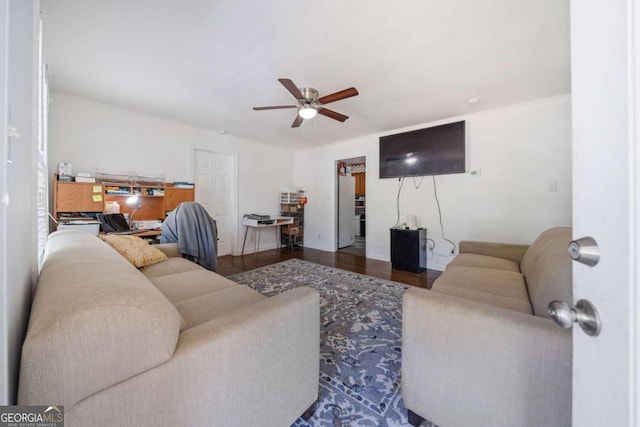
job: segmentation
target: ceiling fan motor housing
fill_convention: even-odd
[[[300,88],[300,90],[303,96],[304,100],[308,103],[317,103],[318,99],[319,92],[316,89],[312,88]]]

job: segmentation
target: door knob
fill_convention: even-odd
[[[597,264],[600,258],[600,250],[595,240],[590,237],[584,237],[570,242],[568,248],[569,255],[574,260],[580,262],[589,266],[593,266]]]
[[[590,336],[596,336],[600,333],[601,327],[601,321],[598,312],[591,302],[585,299],[580,299],[573,308],[567,303],[563,301],[552,301],[548,307],[548,312],[552,320],[559,326],[565,328],[571,328],[574,323],[578,323],[583,331]]]

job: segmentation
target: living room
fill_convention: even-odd
[[[249,212],[277,213],[278,207],[277,193],[282,186],[295,185],[304,189],[309,199],[305,221],[305,247],[335,252],[335,213],[334,162],[339,159],[365,156],[370,173],[367,177],[367,257],[389,261],[389,227],[413,214],[435,242],[435,255],[429,268],[443,270],[456,250],[446,241],[484,240],[530,243],[542,230],[555,226],[571,226],[574,184],[572,180],[572,101],[568,64],[568,9],[566,19],[564,47],[567,67],[559,71],[561,86],[543,96],[493,106],[484,94],[470,93],[456,100],[463,107],[439,115],[410,112],[411,118],[394,126],[343,136],[330,128],[349,125],[351,120],[359,128],[368,95],[381,89],[371,84],[361,85],[356,72],[331,71],[336,76],[318,82],[319,89],[330,91],[354,84],[360,92],[359,98],[336,103],[335,108],[351,117],[344,125],[321,116],[297,129],[290,129],[290,115],[276,116],[250,110],[251,106],[287,101],[287,93],[278,84],[277,77],[289,77],[302,84],[316,84],[316,80],[304,81],[279,64],[254,89],[255,97],[243,100],[248,110],[241,117],[231,117],[228,125],[220,123],[204,126],[200,117],[192,121],[176,118],[153,107],[157,100],[139,98],[127,105],[78,91],[60,89],[71,84],[64,70],[51,69],[52,86],[49,125],[49,167],[51,172],[59,162],[70,162],[79,169],[121,172],[136,171],[142,174],[163,173],[168,181],[189,179],[192,174],[192,152],[196,147],[238,154],[238,217]],[[456,120],[467,121],[467,173],[406,181],[398,199],[398,181],[394,179],[378,180],[378,137]],[[240,133],[243,123],[257,121],[273,139],[264,139]],[[33,261],[28,256],[28,273],[23,269],[16,275],[6,262],[8,273],[20,282],[30,279]],[[233,63],[225,74],[249,72],[251,63]],[[234,254],[239,253],[242,229],[238,223],[234,230]],[[16,253],[32,254],[36,251],[32,244],[20,243]],[[45,16],[57,14],[55,2],[46,2]],[[18,305],[27,303],[29,291],[21,287]],[[442,229],[434,195],[435,185],[441,202]],[[271,239],[264,239],[260,251],[274,248]],[[31,225],[18,221],[17,231],[31,230]],[[17,310],[15,316],[23,322],[28,310]],[[398,100],[390,100],[388,109],[399,109]],[[225,109],[226,98],[218,98],[219,109]],[[28,219],[32,212],[28,209],[19,213]],[[419,68],[424,72],[430,62],[425,60]],[[385,78],[379,75],[377,85],[384,86]],[[469,98],[478,96],[479,103],[469,103]],[[312,61],[315,55],[305,51],[305,57]],[[189,101],[176,99],[177,105]],[[549,74],[558,73],[554,66]],[[58,54],[65,51],[58,45]],[[8,364],[15,367],[15,359]]]
[[[136,171],[147,177],[156,170],[166,174],[168,181],[184,180],[191,175],[192,149],[205,148],[239,153],[238,185],[239,189],[238,208],[240,214],[262,212],[273,215],[278,213],[280,187],[293,184],[303,188],[308,197],[305,213],[305,247],[329,251],[335,251],[335,222],[329,219],[335,216],[334,162],[339,159],[366,155],[368,169],[375,172],[368,175],[367,190],[367,257],[389,262],[389,230],[397,221],[398,180],[394,179],[378,179],[377,134],[296,151],[268,145],[131,110],[60,92],[53,92],[50,125],[50,163],[70,162],[76,168],[117,172]],[[569,94],[464,116],[454,117],[446,120],[467,120],[467,166],[469,170],[480,170],[481,175],[476,177],[468,173],[436,176],[435,180],[442,211],[445,237],[455,242],[464,239],[510,241],[524,243],[533,241],[541,231],[551,226],[571,226],[571,111]],[[435,257],[429,268],[443,270],[454,248],[442,238],[432,179],[427,177],[417,190],[414,184],[421,180],[407,178],[400,195],[400,219],[404,223],[407,215],[417,215],[417,226],[427,228],[430,237],[436,242]],[[241,253],[243,233],[241,224],[237,222],[235,232],[235,254]],[[433,122],[384,132],[388,134],[440,124]],[[261,250],[274,249],[273,239],[265,236],[261,241]],[[88,140],[108,149],[96,160],[94,146]],[[151,146],[138,141],[154,141]]]

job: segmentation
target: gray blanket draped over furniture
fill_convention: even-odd
[[[161,243],[177,243],[179,252],[186,258],[210,270],[215,271],[217,267],[217,230],[216,221],[211,217],[203,206],[196,202],[184,202],[169,214],[163,223],[162,230]]]

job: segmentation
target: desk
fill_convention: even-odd
[[[162,234],[162,230],[138,230],[137,232],[133,233],[132,234],[132,235],[143,238],[148,237],[152,238],[152,240],[148,243],[153,244],[160,243],[160,238]],[[149,239],[144,239],[147,240]]]
[[[132,233],[130,234],[140,237],[157,236],[161,236],[162,232],[161,230],[140,230]]]
[[[100,232],[100,234],[116,234],[129,235],[141,237],[157,236],[161,236],[163,231],[159,230],[130,230],[132,231],[118,232]]]
[[[162,230],[140,230],[136,231],[132,230],[131,232],[123,233],[99,233],[102,234],[118,234],[134,236],[143,238],[146,237],[150,237],[153,239],[148,243],[154,244],[160,242],[160,238],[162,234]]]
[[[248,232],[248,228],[252,228],[254,231],[254,237],[257,231],[257,239],[255,239],[254,248],[254,252],[258,252],[261,230],[266,227],[278,227],[275,229],[276,241],[276,248],[280,248],[280,241],[278,233],[280,225],[285,225],[294,223],[294,217],[284,217],[278,216],[265,221],[245,218],[242,219],[242,223],[245,227],[245,233],[241,255],[244,255],[245,246]]]

